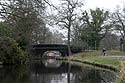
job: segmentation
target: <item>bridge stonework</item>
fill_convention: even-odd
[[[60,44],[38,44],[36,45],[31,45],[30,48],[31,54],[36,57],[42,57],[45,52],[48,51],[58,51],[62,54],[60,55],[64,57],[66,56],[69,56],[69,52],[68,45]]]

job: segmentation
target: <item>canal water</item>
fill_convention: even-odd
[[[82,67],[81,64],[72,63],[64,62],[52,59],[46,59],[48,60],[36,61],[30,62],[32,63],[28,65],[16,66],[3,66],[5,67],[0,66],[0,83],[114,83],[115,79],[116,81],[116,77],[115,73],[108,70],[101,69],[82,64]]]

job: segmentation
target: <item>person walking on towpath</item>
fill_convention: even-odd
[[[106,56],[106,49],[104,47],[102,50],[102,55],[105,56]]]

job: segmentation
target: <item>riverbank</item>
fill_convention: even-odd
[[[95,66],[104,68],[109,69],[116,71],[120,68],[119,67],[120,61],[118,59],[114,59],[103,57],[97,56],[93,56],[83,57],[80,56],[76,57],[71,57],[70,59],[73,61],[77,61],[88,64],[93,65]]]
[[[88,52],[84,52],[76,54],[73,55],[65,58],[61,58],[61,59],[66,60],[79,62],[87,64],[92,65],[99,67],[100,67],[113,70],[114,71],[119,71],[121,58],[116,58],[118,57],[115,58],[104,56],[101,55],[101,51],[86,51]],[[117,56],[117,55],[121,57],[124,55],[125,55],[125,52],[113,51],[108,51],[107,54],[108,52],[108,56]]]
[[[120,70],[118,68],[120,67],[118,67],[120,63],[119,62],[118,60],[107,59],[99,58],[95,57],[97,58],[91,57],[92,58],[88,57],[83,58],[85,59],[81,58],[56,58],[59,60],[65,60],[78,62],[83,63],[94,66],[103,68],[108,69],[115,71],[116,71]],[[110,62],[110,63],[107,62],[111,61]]]

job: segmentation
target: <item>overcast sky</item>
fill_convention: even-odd
[[[119,5],[120,7],[124,7],[123,6],[125,2],[125,0],[86,0],[85,3],[86,1],[85,6],[87,8],[94,8],[98,7],[107,9],[114,10],[116,7],[117,6]]]
[[[91,9],[89,8],[93,9],[97,7],[111,10],[111,11],[115,9],[116,7],[116,6],[120,5],[118,6],[123,7],[123,5],[125,2],[125,0],[83,0],[85,4],[84,8],[87,9]],[[60,0],[49,0],[52,1],[53,4],[58,4],[59,2],[58,1]]]

